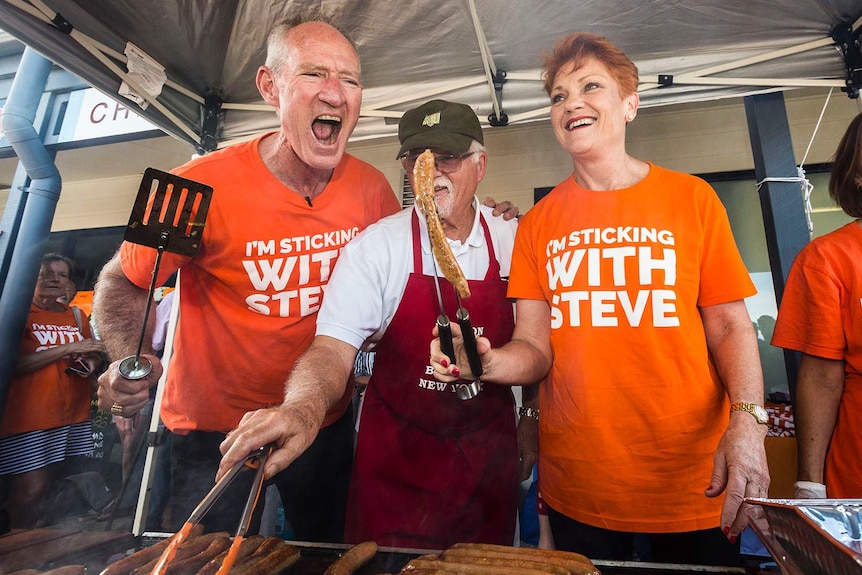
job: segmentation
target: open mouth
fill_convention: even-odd
[[[327,115],[322,115],[313,120],[312,129],[315,136],[321,143],[330,144],[334,143],[337,139],[341,129],[341,118],[337,116]]]
[[[578,118],[576,119],[572,119],[567,122],[564,129],[571,131],[578,128],[596,123],[596,118]]]

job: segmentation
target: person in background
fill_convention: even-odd
[[[221,456],[218,446],[246,412],[283,402],[286,382],[298,357],[312,342],[321,297],[342,247],[370,224],[401,208],[382,172],[344,152],[359,115],[362,91],[359,57],[355,45],[324,14],[306,14],[274,27],[268,37],[266,63],[257,70],[256,85],[265,102],[273,106],[279,118],[279,130],[198,158],[175,170],[176,174],[214,187],[200,252],[191,258],[166,253],[162,260],[159,283],[181,268],[180,297],[182,312],[160,415],[172,436],[172,520],[176,531],[212,486]],[[351,401],[354,387],[350,384],[327,413],[314,442],[290,468],[276,478],[287,520],[299,540],[336,542],[341,540],[353,449]],[[132,416],[149,403],[149,388],[157,383],[163,368],[149,347],[144,351],[155,367],[145,379],[131,382],[118,375],[118,361],[134,352],[157,251],[126,242],[102,271],[95,291],[94,308],[113,363],[99,381],[99,404],[117,415]],[[247,496],[252,474],[241,474],[208,515],[208,531],[234,531]]]
[[[77,294],[77,287],[73,279],[69,278],[64,289],[62,290],[62,294],[57,298],[59,302],[67,307],[71,307],[71,304]]]
[[[516,325],[512,343],[498,348],[480,338],[485,383],[538,380],[547,375],[539,390],[539,476],[556,547],[598,559],[631,560],[635,534],[647,533],[655,562],[739,565],[737,536],[749,522],[741,507],[743,498],[766,496],[769,480],[764,444],[767,429],[756,337],[743,300],[756,292],[734,243],[725,209],[707,182],[629,156],[624,134],[638,112],[638,68],[605,37],[576,32],[560,40],[545,60],[543,75],[551,106],[550,117],[556,138],[573,159],[573,174],[521,218],[514,250],[508,295],[516,299]],[[437,379],[452,381],[453,367],[434,339],[430,355]],[[465,378],[465,365],[458,345],[456,362]]]
[[[86,315],[79,322],[72,311],[57,300],[67,288],[74,268],[72,260],[57,254],[48,254],[43,257],[14,375],[9,388],[6,407],[0,423],[0,473],[7,498],[4,504],[14,528],[31,528],[39,524],[43,513],[42,504],[56,482],[66,476],[66,463],[77,456],[91,453],[94,448],[90,418],[90,401],[93,391],[89,375],[100,367],[103,344],[92,337]]]
[[[514,543],[517,511],[518,453],[514,399],[510,387],[486,385],[473,400],[458,399],[453,386],[436,384],[428,379],[427,349],[432,335],[419,327],[433,322],[440,312],[435,284],[439,280],[443,302],[453,315],[457,308],[454,289],[445,279],[437,280],[425,218],[417,207],[410,207],[371,226],[344,247],[317,318],[316,338],[294,368],[281,406],[249,413],[223,443],[222,475],[258,445],[275,443],[278,447],[268,462],[268,473],[281,470],[309,445],[330,407],[338,402],[353,371],[357,350],[372,344],[375,353],[374,368],[365,392],[349,497],[345,541],[355,543],[371,539],[384,546],[441,549],[458,542]],[[470,285],[471,297],[466,302],[474,327],[496,343],[508,342],[513,325],[513,305],[504,295],[517,222],[492,217],[492,209],[481,205],[474,194],[485,173],[487,159],[479,120],[468,105],[434,99],[405,113],[399,122],[399,157],[414,189],[413,167],[420,153],[429,148],[437,160],[434,180],[436,203],[446,237]]]
[[[794,403],[798,462],[794,496],[801,499],[818,498],[862,498],[862,351],[862,113],[850,123],[837,148],[831,169],[829,195],[853,221],[832,232],[812,240],[797,256],[789,272],[772,338],[772,345],[801,352]]]

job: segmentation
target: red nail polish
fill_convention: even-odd
[[[449,361],[445,358],[441,360],[441,365],[444,367],[448,367],[449,365]]]
[[[452,371],[453,375],[457,377],[460,377],[460,369],[456,367],[454,367]]]
[[[737,536],[735,535],[729,537],[729,540],[731,544],[735,544],[736,540],[737,540]]]
[[[725,526],[723,529],[723,533],[724,533],[726,537],[729,537],[730,532],[730,528],[729,526]]]

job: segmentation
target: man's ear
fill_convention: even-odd
[[[487,155],[483,150],[479,156],[478,164],[477,177],[477,183],[482,181],[485,175],[487,167]],[[466,161],[470,161],[469,159]]]
[[[278,88],[276,84],[273,72],[266,66],[262,66],[257,70],[256,80],[256,84],[259,91],[265,102],[273,106],[277,106],[278,102]]]

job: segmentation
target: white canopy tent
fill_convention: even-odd
[[[796,87],[840,87],[856,98],[862,85],[862,58],[857,31],[862,15],[862,0],[416,0],[396,3],[379,0],[199,0],[191,3],[169,0],[0,0],[0,26],[24,43],[107,94],[117,98],[123,81],[147,100],[147,108],[138,112],[164,130],[204,152],[276,127],[275,112],[262,102],[253,82],[257,68],[263,62],[265,38],[273,24],[311,6],[333,14],[358,46],[363,65],[363,105],[354,140],[392,136],[402,112],[430,98],[441,97],[470,104],[486,126],[514,124],[546,119],[548,107],[539,72],[542,53],[567,32],[579,30],[606,35],[629,55],[641,71],[641,106],[649,107],[774,92]],[[130,42],[164,69],[166,80],[159,95],[147,95],[139,80],[129,74],[126,52]],[[766,192],[762,201],[774,273],[784,273],[774,253],[794,251],[774,235],[785,200]],[[763,139],[778,132],[768,118],[753,130]],[[4,293],[0,314],[19,305]],[[767,174],[772,170],[771,160],[758,159]],[[751,115],[764,114],[752,104]],[[18,347],[10,341],[9,355]]]
[[[641,71],[642,106],[658,106],[808,86],[846,87],[849,76],[854,91],[857,78],[846,67],[862,67],[858,60],[846,59],[831,35],[845,34],[851,56],[860,52],[851,39],[862,11],[860,0],[627,0],[525,0],[511,3],[498,0],[415,0],[408,2],[329,0],[228,0],[179,3],[173,0],[0,0],[0,20],[9,33],[106,93],[115,97],[123,80],[142,95],[146,93],[127,72],[126,46],[131,42],[165,69],[167,81],[160,95],[147,97],[150,106],[141,113],[166,131],[204,150],[275,127],[275,114],[261,100],[253,82],[256,70],[264,58],[265,35],[273,24],[311,6],[332,13],[358,45],[363,64],[364,101],[355,140],[394,134],[396,120],[405,110],[429,98],[440,96],[470,104],[486,124],[515,124],[547,117],[547,99],[542,90],[539,71],[541,54],[564,34],[578,29],[606,35],[633,59]]]

